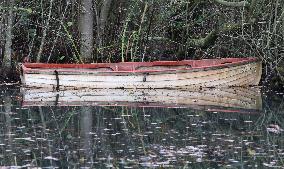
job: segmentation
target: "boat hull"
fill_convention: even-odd
[[[251,86],[258,85],[261,75],[261,63],[257,60],[245,60],[240,62],[231,62],[228,64],[217,64],[212,66],[208,65],[202,66],[199,65],[195,67],[191,66],[188,68],[184,67],[175,69],[168,68],[163,70],[161,69],[156,70],[143,68],[143,66],[139,66],[140,70],[135,69],[121,70],[109,71],[105,68],[109,67],[103,67],[104,70],[85,69],[55,68],[31,68],[23,67],[22,82],[25,87],[38,87],[64,89],[72,87],[73,88],[139,88],[143,89],[148,88],[171,88],[176,89],[191,88],[214,87],[221,88],[219,87],[238,86]],[[177,62],[169,64],[171,62],[165,62],[169,65],[174,65],[178,63],[182,67],[182,63]],[[155,66],[148,66],[151,68],[155,68]],[[157,62],[162,65],[163,62]]]

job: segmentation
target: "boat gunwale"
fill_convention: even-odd
[[[144,62],[131,62],[109,63],[83,64],[56,64],[34,63],[24,63],[20,66],[22,66],[23,74],[54,74],[55,69],[59,74],[85,74],[108,75],[123,75],[128,74],[132,75],[149,73],[154,74],[167,73],[171,74],[172,73],[182,73],[202,71],[215,70],[217,69],[228,68],[244,65],[250,63],[256,63],[261,61],[257,58],[225,58],[220,60],[224,61],[222,62],[230,61],[230,59],[236,60],[238,61],[231,61],[231,63],[219,64],[204,66],[186,68],[176,69],[152,70],[131,70],[123,71],[119,70],[105,71],[96,71],[97,68],[111,68],[111,66],[116,66],[119,64],[127,64],[138,67],[141,65],[142,66],[180,66],[189,65],[185,63],[195,61],[195,60],[172,61],[166,61]],[[205,60],[209,60],[216,61],[220,59],[202,59]],[[39,68],[43,66],[45,68]],[[201,60],[196,60],[197,61],[203,61]],[[37,68],[30,68],[35,67]],[[81,70],[84,69],[84,71]]]

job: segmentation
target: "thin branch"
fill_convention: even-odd
[[[47,60],[47,64],[49,62],[54,49],[56,44],[57,44],[57,41],[59,37],[60,31],[62,27],[62,23],[61,25],[60,23],[57,31],[56,37],[53,42],[53,45],[50,52],[49,56]],[[69,6],[70,2],[69,4],[68,1],[66,5],[60,21],[58,22],[63,23],[63,21],[65,17],[65,15]]]
[[[51,17],[52,8],[53,4],[53,0],[50,0],[50,4],[48,18],[46,24],[46,26],[43,32],[43,36],[41,42],[38,54],[36,60],[36,62],[40,62],[41,57],[44,45],[45,45],[46,35],[47,35],[47,31],[49,28],[49,24]]]
[[[138,32],[137,37],[134,48],[134,56],[136,56],[138,45],[138,43],[141,37],[141,32],[142,26],[145,20],[145,16],[146,12],[148,9],[148,4],[146,1],[144,8],[141,18],[141,19]],[[132,59],[133,62],[135,58],[131,57]]]

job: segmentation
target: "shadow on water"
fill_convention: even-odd
[[[55,92],[16,89],[3,89],[1,94],[0,135],[0,166],[13,167],[26,167],[77,168],[81,167],[98,168],[181,168],[252,168],[283,167],[284,143],[283,135],[284,121],[283,115],[284,107],[283,95],[271,94],[261,94],[257,91],[240,89],[217,91],[213,89],[202,91],[182,91],[178,92],[166,91],[139,91],[135,93],[129,90],[111,91],[97,90],[96,92],[78,91]]]

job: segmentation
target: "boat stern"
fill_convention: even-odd
[[[252,85],[255,86],[259,85],[260,79],[261,81],[262,71],[262,64],[261,60],[257,60],[259,61],[256,61],[256,66],[255,75],[255,79]]]

